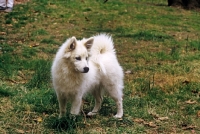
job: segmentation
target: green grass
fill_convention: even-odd
[[[30,63],[34,65],[32,65],[32,69],[34,70],[34,72],[31,77],[32,77],[28,83],[27,84],[28,87],[31,88],[40,88],[44,86],[48,86],[50,82],[50,77],[51,79],[50,72],[49,74],[50,70],[51,62],[47,60],[40,59],[40,60],[31,61],[34,63]]]
[[[13,92],[9,91],[11,89],[6,88],[6,86],[2,85],[0,89],[0,96],[3,97],[13,96]]]
[[[64,133],[134,133],[200,133],[200,118],[198,113],[200,112],[200,61],[200,34],[199,20],[200,14],[198,11],[185,10],[178,8],[168,7],[166,0],[125,0],[127,1],[118,0],[114,1],[108,0],[105,4],[103,0],[87,1],[70,0],[66,1],[40,0],[33,0],[22,4],[16,5],[12,13],[0,13],[0,91],[0,133]],[[84,115],[93,108],[94,99],[88,95],[84,100],[84,104],[80,115],[76,117],[69,114],[70,108],[70,103],[68,104],[66,118],[58,119],[59,112],[57,98],[52,86],[50,69],[54,57],[60,45],[69,37],[75,36],[79,39],[85,37],[89,37],[100,32],[105,32],[110,33],[113,37],[117,54],[119,61],[125,72],[132,72],[130,73],[125,73],[124,84],[125,82],[123,103],[124,111],[124,116],[121,120],[112,118],[116,111],[116,107],[114,101],[105,95],[101,110],[98,115],[89,118]]]

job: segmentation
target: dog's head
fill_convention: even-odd
[[[68,61],[72,61],[71,62],[70,64],[73,64],[76,71],[78,71],[82,73],[87,73],[89,71],[89,67],[88,63],[89,55],[90,50],[93,44],[93,39],[94,41],[93,37],[92,37],[88,39],[77,40],[75,37],[71,37],[73,38],[68,39],[67,44],[67,48],[66,46],[65,50],[64,59],[65,57]]]

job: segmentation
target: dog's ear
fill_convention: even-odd
[[[71,56],[71,52],[76,48],[76,39],[77,38],[73,37],[69,39],[68,39],[67,43],[68,42],[67,46],[65,50],[64,58],[69,58]]]
[[[93,44],[94,38],[92,37],[88,39],[87,39],[85,43],[86,44],[84,44],[88,51],[89,50],[90,50]]]
[[[76,38],[74,37],[73,36],[70,40],[70,42],[68,46],[68,51],[71,51],[75,49],[76,47]]]

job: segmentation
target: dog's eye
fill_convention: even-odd
[[[81,57],[75,57],[76,60],[81,60]]]

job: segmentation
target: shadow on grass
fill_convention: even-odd
[[[14,93],[11,92],[2,88],[1,86],[0,89],[0,97],[7,97],[15,95],[14,94]]]
[[[47,127],[51,129],[53,129],[59,132],[63,131],[68,132],[75,132],[75,130],[77,127],[81,127],[83,125],[82,116],[67,115],[66,117],[63,117],[59,119],[57,116],[52,116],[48,117],[45,121],[45,127]]]

